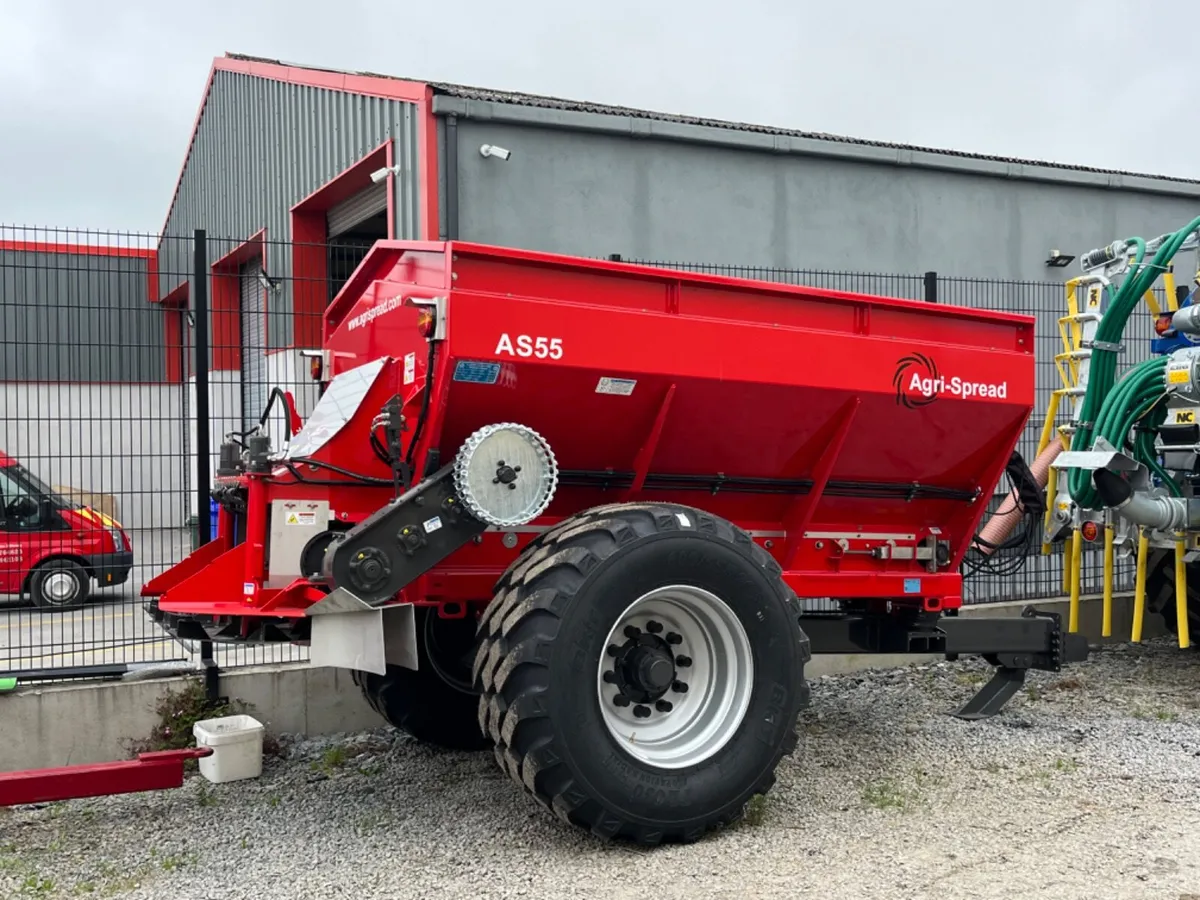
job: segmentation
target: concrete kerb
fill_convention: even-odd
[[[181,676],[140,680],[31,687],[0,696],[0,772],[128,759],[127,742],[147,736],[155,724],[155,706],[160,696],[181,683]],[[222,695],[253,705],[255,716],[272,732],[315,736],[351,732],[376,727],[381,723],[345,670],[284,664],[232,670],[221,674]],[[941,656],[851,654],[815,656],[807,671],[812,677],[930,662]],[[1081,601],[1080,630],[1094,643],[1101,642],[1101,604],[1096,596]],[[1128,641],[1132,619],[1132,596],[1114,597],[1112,641]],[[1016,616],[1029,602],[999,602],[964,608],[964,616]],[[1147,615],[1143,635],[1147,640],[1167,633],[1160,616]],[[1067,622],[1068,602],[1065,598],[1034,603],[1039,610],[1059,613]]]

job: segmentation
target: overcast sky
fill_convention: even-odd
[[[163,1],[0,0],[0,223],[156,231],[162,223],[213,57],[229,51],[339,68],[363,70],[954,149],[1200,178],[1200,4],[1193,0],[1004,0],[849,0],[839,3],[786,0],[652,0],[573,4],[568,0],[463,0],[420,3],[294,0],[209,0],[172,7]]]

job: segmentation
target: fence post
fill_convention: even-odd
[[[202,546],[211,540],[210,497],[211,493],[210,412],[209,371],[210,360],[208,296],[208,259],[205,229],[196,229],[194,233],[194,259],[193,282],[191,294],[193,301],[196,390],[196,445],[195,449],[197,469],[196,485],[198,544]],[[219,670],[215,662],[213,641],[201,641],[201,664],[204,670],[207,698],[213,702],[219,700]]]
[[[924,298],[926,302],[933,303],[938,303],[938,276],[936,271],[928,271],[924,273]]]

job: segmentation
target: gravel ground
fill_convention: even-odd
[[[797,754],[780,767],[778,785],[740,826],[695,844],[644,851],[621,845],[603,845],[550,819],[499,773],[490,756],[434,753],[385,729],[367,734],[284,744],[284,758],[268,760],[261,781],[212,786],[194,775],[182,790],[0,811],[0,897],[100,896],[176,900],[457,897],[704,897],[935,898],[1200,898],[1200,657],[1163,642],[1110,646],[1062,675],[1032,673],[1029,688],[991,721],[966,723],[945,715],[982,683],[986,669],[969,661],[817,679]]]

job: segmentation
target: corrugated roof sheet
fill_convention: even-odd
[[[780,127],[661,112],[585,101],[579,101],[547,96],[387,75],[368,71],[344,70],[232,53],[227,53],[230,58],[288,66],[296,68],[427,84],[438,93],[459,98],[549,109],[628,117],[656,121],[703,126],[738,131],[767,134],[859,146],[901,150],[993,162],[1168,181],[1190,184],[1200,184],[1200,179],[1194,179],[1065,163],[977,153],[784,128]]]

